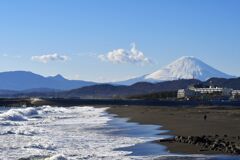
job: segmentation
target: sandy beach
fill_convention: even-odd
[[[143,124],[148,124],[161,125],[163,130],[168,130],[167,134],[175,136],[181,136],[188,137],[190,136],[195,137],[200,136],[209,137],[213,139],[219,139],[235,145],[239,145],[240,143],[240,124],[240,108],[226,107],[208,107],[204,106],[194,107],[166,107],[134,106],[111,106],[108,110],[109,113],[115,114],[120,117],[125,117],[129,118],[129,121],[137,122]],[[170,141],[162,142],[158,141],[156,142],[166,146],[170,152],[174,153],[199,154],[230,154],[220,150],[215,150],[205,149],[200,146],[193,144],[183,143],[176,141]],[[206,120],[203,119],[206,114]]]

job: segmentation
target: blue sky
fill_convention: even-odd
[[[30,71],[47,76],[57,74],[61,74],[65,77],[72,79],[79,79],[97,81],[111,81],[127,79],[131,77],[138,76],[152,72],[166,65],[176,59],[182,56],[194,56],[202,60],[212,66],[222,71],[235,75],[240,75],[240,65],[239,61],[240,57],[240,0],[100,0],[2,0],[0,6],[0,71],[23,70]],[[123,58],[107,56],[109,52],[120,55],[133,55],[132,50],[135,44],[136,57],[123,57]]]

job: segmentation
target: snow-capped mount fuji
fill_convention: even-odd
[[[161,81],[171,80],[184,79],[196,79],[204,81],[209,79],[210,78],[214,77],[223,78],[233,78],[233,76],[229,75],[218,70],[208,65],[202,61],[194,57],[182,57],[163,68],[144,77],[145,79]]]
[[[175,80],[182,79],[197,79],[203,81],[207,80],[214,77],[219,78],[234,78],[234,76],[224,73],[212,67],[200,60],[194,57],[186,56],[185,56],[178,59],[166,66],[161,69],[149,74],[139,77],[120,82],[117,84],[121,84],[130,85],[134,83],[142,81],[145,82],[158,82]]]

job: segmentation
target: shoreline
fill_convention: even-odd
[[[163,134],[175,136],[179,136],[187,139],[189,137],[193,139],[197,137],[202,138],[204,135],[204,140],[207,139],[208,141],[212,140],[213,142],[221,140],[219,143],[232,143],[235,145],[240,146],[240,126],[238,125],[240,122],[240,108],[226,107],[217,108],[215,107],[196,107],[192,108],[186,107],[165,107],[143,106],[109,106],[108,113],[117,115],[117,117],[128,118],[130,122],[136,122],[140,124],[147,124],[163,126],[159,130],[167,130],[168,132]],[[167,147],[167,151],[174,154],[192,154],[215,155],[239,155],[239,153],[231,153],[221,148],[211,149],[209,144],[201,143],[195,144],[191,141],[181,140],[177,140],[173,139],[165,140],[162,141],[158,140],[154,142],[163,145]],[[204,121],[204,115],[207,115],[207,119]]]

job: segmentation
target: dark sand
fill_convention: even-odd
[[[181,136],[200,136],[204,135],[211,136],[219,135],[220,137],[224,137],[224,135],[227,135],[227,140],[240,144],[240,140],[234,137],[240,136],[240,108],[224,107],[194,107],[190,108],[184,107],[163,107],[123,106],[113,106],[108,109],[109,113],[115,114],[121,117],[125,117],[129,118],[129,121],[137,122],[143,124],[151,124],[164,126],[160,129],[169,130],[167,134]],[[198,154],[222,154],[219,151],[203,150],[199,147],[195,145],[175,142],[157,142],[166,146],[170,152],[175,153]],[[204,115],[207,115],[207,119],[204,121]]]

